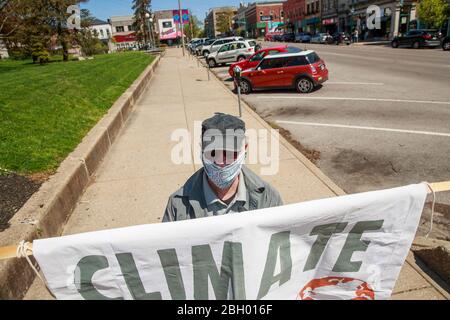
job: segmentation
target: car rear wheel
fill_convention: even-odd
[[[450,51],[450,41],[448,41],[444,43],[443,44],[442,46],[444,51]]]
[[[419,41],[415,41],[414,43],[413,41],[412,48],[417,49],[421,48],[420,47],[420,42]]]
[[[399,42],[395,40],[391,43],[392,48],[398,48],[399,44]]]
[[[211,69],[212,68],[216,67],[217,64],[215,60],[213,59],[209,59],[208,61],[208,65]]]
[[[304,77],[297,80],[296,84],[296,88],[299,93],[309,93],[313,90],[314,86],[314,83],[308,78]]]
[[[252,90],[252,88],[250,82],[248,80],[242,79],[241,81],[240,79],[239,86],[242,94],[250,94]]]

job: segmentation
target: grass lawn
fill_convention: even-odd
[[[145,53],[129,52],[97,56],[94,60],[62,62],[52,62],[44,66],[34,65],[29,61],[0,61],[0,174],[6,170],[26,175],[54,171],[68,154],[73,151],[87,133],[102,117],[117,99],[133,82],[151,62],[154,58]]]

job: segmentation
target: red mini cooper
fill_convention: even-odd
[[[312,50],[295,53],[282,53],[266,56],[259,64],[256,68],[246,70],[242,72],[241,77],[239,81],[239,85],[243,94],[249,94],[252,90],[279,89],[295,88],[300,93],[309,93],[317,86],[328,80],[328,71],[324,61]]]

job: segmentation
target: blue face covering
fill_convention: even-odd
[[[229,188],[236,178],[240,173],[245,159],[245,152],[242,152],[235,162],[225,167],[221,167],[216,164],[212,160],[206,159],[204,155],[202,159],[205,171],[210,180],[219,188],[223,190]]]

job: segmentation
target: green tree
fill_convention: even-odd
[[[30,56],[32,51],[39,52],[48,51],[50,46],[56,47],[58,45],[62,46],[63,57],[64,61],[68,61],[69,56],[68,51],[76,35],[76,30],[68,30],[68,20],[71,15],[68,11],[69,6],[89,1],[87,0],[35,0],[31,1],[23,0],[0,0],[1,10],[0,15],[1,31],[8,47],[13,47],[17,51]],[[5,32],[5,26],[9,31]]]
[[[229,34],[233,25],[233,18],[235,14],[232,10],[226,10],[228,11],[220,12],[217,17],[217,22],[216,27],[217,25],[217,31],[224,34]]]
[[[196,16],[194,16],[190,14],[189,19],[189,24],[184,25],[184,34],[190,39],[200,37],[202,30],[199,26],[200,23]]]
[[[0,40],[5,39],[11,35],[16,31],[19,26],[22,19],[23,13],[26,7],[27,3],[25,0],[0,0]]]
[[[32,2],[19,0],[9,0],[7,6],[2,9],[3,14],[9,15],[10,19],[5,18],[6,23],[3,26],[3,38],[13,58],[19,58],[32,57],[34,62],[38,62],[42,64],[48,61],[49,49],[52,39],[52,29],[47,16],[46,12],[38,6],[44,2],[41,0],[37,0]]]
[[[440,28],[444,24],[447,19],[448,7],[446,0],[421,0],[418,6],[417,5],[418,16],[420,20],[425,23],[430,27],[436,28]]]
[[[71,30],[67,28],[67,23],[69,18],[72,14],[67,12],[69,7],[73,5],[77,5],[84,2],[88,2],[88,0],[38,0],[43,2],[44,6],[41,7],[46,14],[53,31],[56,36],[58,43],[61,45],[63,54],[63,61],[68,61],[69,56],[68,51],[70,47],[74,34],[77,30]]]
[[[150,33],[146,16],[146,14],[151,14],[151,0],[133,0],[133,6],[135,21],[134,26],[136,31],[136,35],[139,41],[148,43],[150,39]]]

